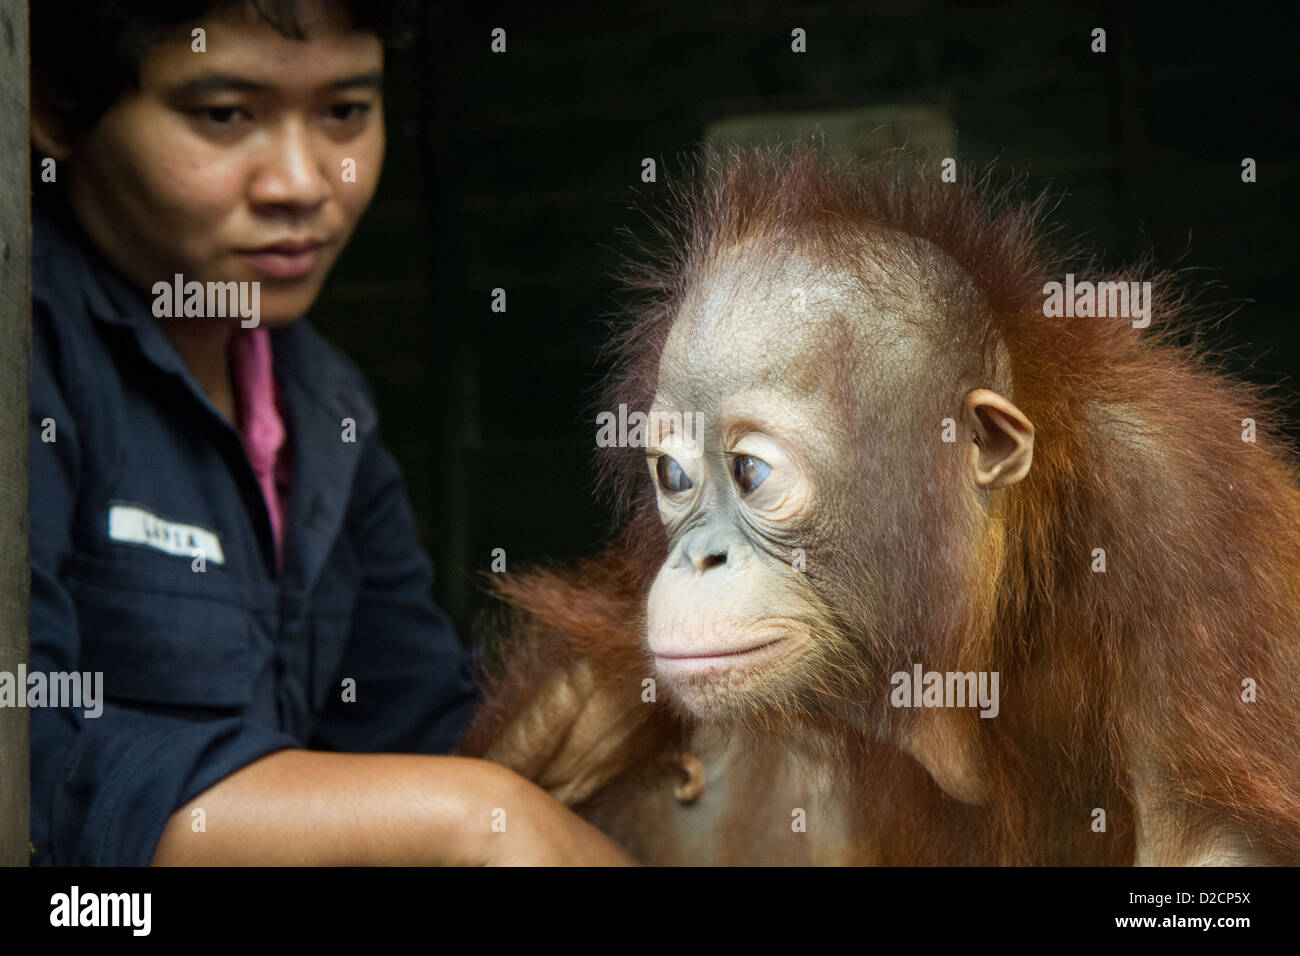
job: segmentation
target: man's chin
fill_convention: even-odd
[[[259,326],[268,329],[275,329],[289,326],[300,318],[306,313],[305,309],[297,313],[285,315],[281,314],[272,316],[262,315],[259,322]],[[254,327],[252,325],[243,327]]]
[[[267,283],[263,283],[260,290],[260,325],[267,328],[279,328],[289,325],[309,312],[318,299],[317,294],[304,294],[284,295],[278,294],[268,289]]]

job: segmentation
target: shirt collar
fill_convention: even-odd
[[[130,331],[142,356],[159,370],[180,378],[194,397],[216,416],[221,417],[150,311],[148,301],[132,287],[93,249],[78,229],[36,205],[34,209],[34,255],[75,256],[75,271],[88,312],[100,323],[122,327]],[[310,408],[337,423],[344,418],[353,419],[358,440],[375,428],[377,415],[366,384],[355,368],[345,360],[302,318],[288,325],[271,331],[275,373],[286,393],[285,400],[301,413]]]

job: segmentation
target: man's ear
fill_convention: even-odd
[[[988,389],[975,389],[968,394],[963,403],[963,420],[975,436],[970,451],[972,475],[978,487],[991,489],[1011,485],[1025,477],[1031,465],[1034,431],[1033,425],[1016,406],[996,392]]]
[[[37,71],[33,70],[31,92],[30,135],[33,148],[42,155],[51,157],[60,163],[71,155],[71,132],[64,121],[52,106],[47,84]]]

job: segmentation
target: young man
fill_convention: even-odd
[[[302,321],[375,191],[384,151],[381,93],[384,42],[396,31],[395,3],[372,0],[170,0],[115,5],[89,0],[45,0],[33,5],[34,313],[30,464],[32,673],[102,675],[102,695],[92,707],[40,706],[32,714],[32,838],[37,863],[109,865],[159,863],[625,863],[617,847],[536,787],[493,763],[449,756],[477,702],[460,643],[429,595],[431,578],[396,465],[379,442],[372,399],[357,370]],[[509,812],[508,833],[492,832],[492,810]]]

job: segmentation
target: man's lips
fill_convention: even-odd
[[[255,269],[275,278],[282,279],[300,278],[312,272],[320,261],[326,243],[318,240],[283,241],[247,250],[240,250],[239,254]]]

